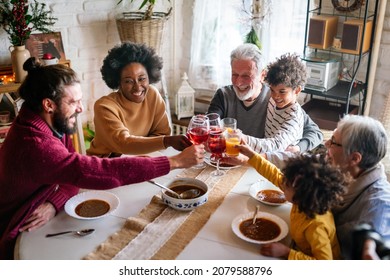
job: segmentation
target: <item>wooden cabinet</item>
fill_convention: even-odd
[[[304,91],[311,99],[302,106],[310,116],[323,129],[334,129],[339,119],[346,114],[363,114],[366,105],[367,87],[370,77],[371,56],[376,19],[379,0],[366,0],[361,6],[350,8],[344,8],[328,6],[324,7],[322,0],[316,0],[314,4],[307,3],[306,25],[305,40],[303,52],[303,57],[308,67],[309,79]],[[329,65],[337,65],[336,74],[328,71]],[[336,75],[336,82],[329,87],[328,81]],[[333,45],[328,45],[331,40]]]

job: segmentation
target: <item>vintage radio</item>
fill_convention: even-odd
[[[308,89],[324,92],[329,90],[337,84],[340,71],[340,65],[341,65],[339,61],[320,62],[310,61],[306,61],[306,67],[308,75],[308,79],[305,88]]]
[[[337,35],[337,31],[338,17],[336,16],[332,16],[319,15],[310,17],[310,22],[308,34],[308,46],[313,48],[322,49],[326,49],[332,46],[334,37]]]
[[[364,26],[364,20],[360,19],[351,19],[353,20],[348,20],[344,22],[341,40],[341,47],[340,51],[345,53],[354,54],[359,54],[362,45],[362,53],[366,52],[370,49],[370,45],[372,32],[373,23],[370,19]],[[364,38],[362,38],[363,34],[364,29]]]

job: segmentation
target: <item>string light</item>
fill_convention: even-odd
[[[14,76],[12,75],[2,75],[0,81],[1,79],[1,84],[5,85],[9,83],[13,83],[15,80],[14,81]]]

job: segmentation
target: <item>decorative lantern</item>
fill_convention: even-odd
[[[195,90],[189,85],[188,81],[188,77],[186,73],[184,73],[182,77],[182,82],[180,87],[177,92],[176,101],[176,111],[177,119],[179,120],[182,118],[188,117],[192,117],[194,114],[194,98]]]

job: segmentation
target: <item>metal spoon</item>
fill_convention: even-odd
[[[258,204],[256,207],[256,210],[253,217],[252,224],[255,224],[256,223],[257,215],[260,209],[260,207]]]
[[[173,194],[176,198],[183,199],[187,199],[194,198],[198,196],[199,196],[200,192],[198,189],[190,189],[179,194],[172,190],[152,180],[149,180],[148,182],[160,187]]]
[[[67,231],[51,234],[46,234],[46,237],[51,237],[65,234],[72,233],[73,233],[79,236],[85,236],[90,234],[94,232],[96,230],[94,229],[82,229],[84,230],[74,231]]]
[[[180,194],[180,198],[183,199],[188,199],[195,198],[199,196],[200,192],[198,189],[190,189],[186,191],[185,191]]]

